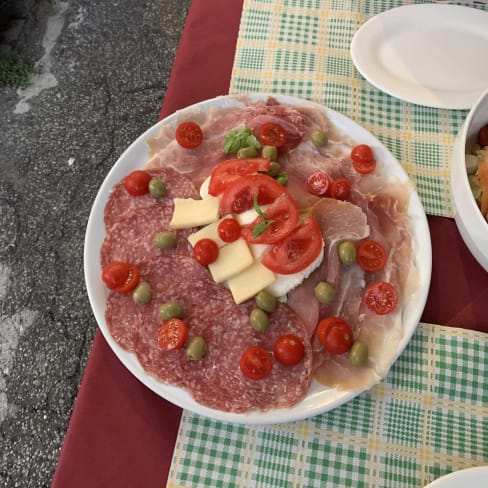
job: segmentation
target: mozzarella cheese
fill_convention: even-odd
[[[205,225],[216,221],[219,217],[219,199],[208,195],[206,198],[201,200],[174,198],[174,210],[171,222],[170,223],[170,227],[174,229],[187,228]]]
[[[254,261],[253,264],[237,275],[228,280],[228,286],[236,303],[239,304],[254,296],[260,291],[270,285],[275,281],[275,274],[267,268],[262,265],[260,261]]]
[[[253,264],[254,260],[253,256],[247,244],[244,239],[241,238],[233,242],[222,247],[219,252],[219,255],[216,261],[208,265],[209,270],[215,282],[221,283],[238,274]]]

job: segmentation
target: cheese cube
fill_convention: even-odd
[[[219,252],[219,255],[216,261],[208,265],[209,270],[215,282],[221,283],[244,270],[252,264],[254,260],[251,252],[247,244],[244,239],[241,238],[233,242],[222,247]]]
[[[218,232],[218,226],[223,219],[221,219],[218,221],[210,224],[202,228],[188,237],[188,240],[193,247],[195,246],[196,242],[202,239],[207,238],[212,240],[216,242],[219,247],[222,247],[226,245],[226,243],[220,239]]]
[[[187,228],[205,225],[216,221],[219,217],[219,199],[215,197],[210,196],[201,200],[174,198],[174,210],[171,222],[170,223],[170,227],[176,229]]]
[[[273,283],[276,278],[274,273],[264,266],[262,265],[260,261],[255,261],[253,265],[247,268],[242,272],[228,280],[228,285],[234,299],[237,304],[241,303],[254,296],[260,291]]]

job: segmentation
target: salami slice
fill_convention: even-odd
[[[173,169],[166,167],[161,168],[148,170],[151,176],[165,182],[167,186],[167,193],[165,197],[157,199],[152,196],[148,193],[141,196],[133,196],[128,193],[122,181],[115,185],[108,199],[104,212],[104,220],[106,228],[110,228],[113,224],[129,215],[133,210],[155,206],[163,207],[171,205],[175,197],[182,198],[198,198],[198,193],[190,179]]]

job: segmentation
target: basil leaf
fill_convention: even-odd
[[[253,134],[249,128],[240,128],[231,131],[226,134],[224,143],[224,147],[223,152],[226,154],[233,153],[237,153],[241,148],[248,147],[259,149],[261,146],[259,142]]]
[[[262,235],[270,225],[271,221],[263,221],[256,223],[254,227],[253,228],[252,234],[252,238],[255,239]]]
[[[257,202],[257,195],[255,195],[253,199],[253,205],[254,209],[260,218],[261,218],[265,221],[268,220],[268,219],[262,210],[259,206]]]

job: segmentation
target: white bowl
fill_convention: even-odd
[[[488,123],[488,88],[478,99],[470,111],[456,139],[452,153],[451,168],[451,182],[450,180],[453,211],[456,224],[464,241],[474,257],[484,269],[488,272],[488,223],[483,216],[471,192],[465,162],[465,155],[476,142],[479,129]]]

